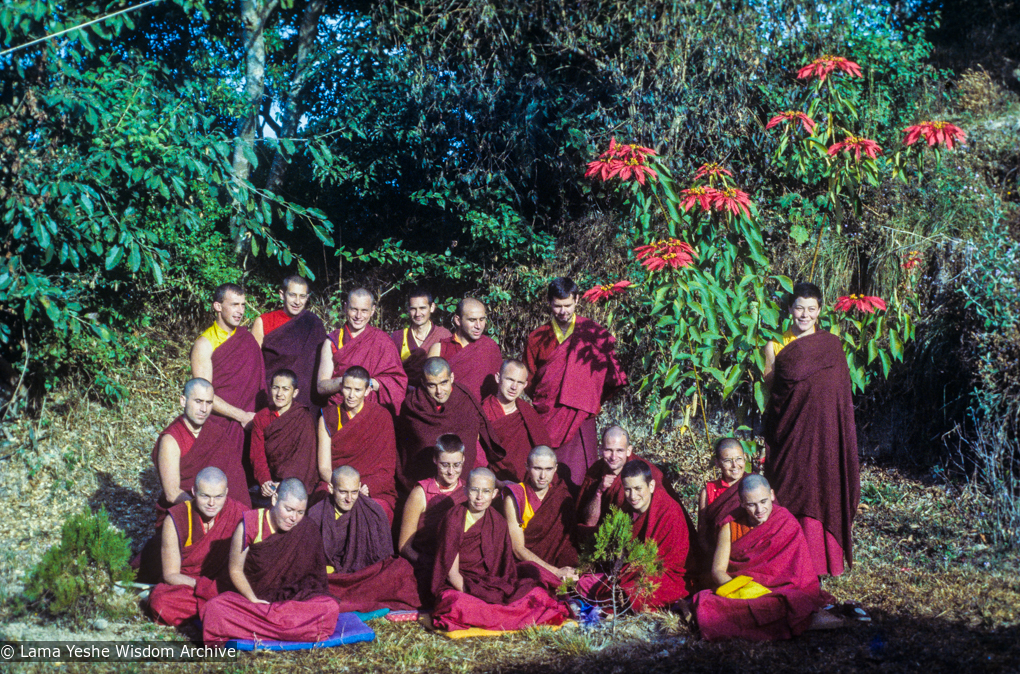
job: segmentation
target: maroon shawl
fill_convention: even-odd
[[[453,390],[447,402],[439,410],[425,389],[417,389],[407,397],[397,420],[397,432],[399,459],[398,466],[398,478],[408,493],[418,481],[435,474],[435,466],[432,461],[433,448],[439,436],[449,433],[457,434],[465,444],[465,460],[462,474],[466,476],[477,463],[477,450],[480,445],[484,452],[488,464],[496,464],[504,458],[505,452],[497,442],[489,424],[482,411],[481,404],[458,382],[453,383]]]
[[[410,354],[403,362],[403,367],[408,379],[408,388],[418,388],[422,386],[422,369],[424,362],[428,357],[428,352],[433,345],[452,337],[450,331],[434,322],[430,331],[420,346],[416,346],[416,341],[410,332],[410,328],[394,331],[390,336],[399,354],[402,353],[403,343],[406,335],[408,343]]]
[[[509,415],[505,414],[497,397],[493,395],[486,398],[482,405],[483,413],[491,425],[497,442],[506,450],[506,456],[492,468],[500,479],[515,481],[524,481],[527,469],[527,460],[531,450],[540,445],[552,446],[552,442],[543,422],[529,402],[517,399],[517,412]]]
[[[467,504],[459,504],[449,511],[443,521],[440,529],[432,579],[432,593],[438,598],[443,590],[453,589],[448,580],[448,575],[455,559],[459,556],[459,571],[464,581],[464,592],[490,604],[508,604],[519,599],[536,587],[537,581],[519,578],[506,521],[490,507],[479,520],[465,533],[464,528],[467,509]]]
[[[393,420],[388,411],[380,405],[366,400],[361,411],[351,419],[338,407],[331,404],[323,412],[326,428],[331,437],[331,466],[333,470],[342,465],[351,466],[360,473],[362,482],[368,486],[370,497],[386,504],[392,513],[397,500],[395,477],[397,469],[397,453]],[[343,416],[342,428],[339,422]]]
[[[413,539],[412,546],[422,562],[431,564],[435,555],[437,540],[437,534],[446,515],[454,506],[464,503],[467,497],[462,483],[460,487],[447,494],[436,494],[430,499],[426,490],[426,510],[420,515],[417,530]],[[425,480],[418,483],[422,484]]]
[[[231,588],[228,567],[230,545],[233,534],[244,513],[244,507],[234,499],[227,497],[209,532],[204,531],[201,517],[193,502],[177,504],[170,509],[168,515],[175,525],[180,548],[181,562],[180,573],[198,579],[203,577],[215,583],[217,593]]]
[[[796,516],[806,516],[818,520],[842,545],[848,566],[852,566],[852,522],[860,500],[860,485],[857,440],[849,371],[839,338],[826,331],[793,340],[776,358],[771,394],[766,414],[765,435],[767,451],[764,473],[776,492],[777,501]]]
[[[702,570],[709,571],[717,542],[719,529],[725,522],[730,520],[741,512],[739,493],[740,480],[732,484],[712,501],[699,516],[697,527],[699,551],[701,556]]]
[[[326,499],[311,507],[307,516],[319,530],[328,565],[333,566],[336,573],[354,573],[392,556],[394,551],[388,517],[382,507],[370,498],[361,497],[357,499],[351,511],[336,517],[336,510],[332,499]]]
[[[346,326],[327,335],[332,349],[332,358],[334,366],[332,378],[340,378],[346,370],[353,366],[362,366],[377,381],[380,387],[378,392],[370,392],[365,400],[379,402],[394,415],[399,411],[407,389],[407,378],[397,350],[387,334],[378,328],[368,325],[356,338],[352,338]],[[339,392],[331,395],[330,402],[339,406],[343,404],[343,394]]]
[[[588,470],[580,487],[577,503],[579,509],[593,498],[602,482],[603,478],[609,471],[608,467],[604,461],[600,459]],[[618,475],[612,486],[602,496],[601,512],[600,521],[608,512],[611,505],[623,509],[626,502],[622,481]],[[652,477],[658,488],[663,486],[674,499],[679,500],[671,486],[665,479],[661,470],[651,462],[633,453],[630,460],[641,460],[650,467]]]
[[[502,354],[499,345],[486,335],[482,335],[478,340],[464,346],[450,338],[442,342],[441,356],[449,363],[456,382],[464,386],[478,402],[488,396],[495,393],[497,388],[495,378],[502,365]]]
[[[244,566],[244,574],[257,598],[272,602],[310,599],[317,596],[329,594],[326,576],[327,563],[319,529],[306,517],[288,532],[271,534],[261,542],[250,544]],[[261,516],[262,510],[251,511]]]
[[[294,402],[306,406],[320,406],[321,402],[316,394],[318,362],[321,346],[327,338],[327,333],[321,320],[312,312],[306,310],[264,336],[262,350],[265,366],[267,392],[271,389],[271,378],[275,372],[281,369],[290,369],[297,375],[299,391]]]
[[[299,405],[295,402],[289,410],[271,422],[265,430],[264,443],[266,461],[273,481],[281,481],[286,478],[295,477],[301,480],[309,494],[317,486],[319,478],[317,464],[317,435],[315,418],[308,408]]]
[[[573,538],[576,520],[574,501],[566,485],[559,476],[555,476],[544,498],[539,500],[534,490],[526,480],[522,483],[507,485],[507,495],[513,498],[516,506],[518,522],[522,522],[522,518],[525,508],[525,495],[534,513],[524,529],[526,548],[544,561],[558,568],[566,566],[577,566],[578,556]]]
[[[653,493],[648,510],[633,521],[633,537],[642,541],[654,540],[658,547],[658,555],[663,564],[663,573],[654,580],[660,584],[652,594],[635,603],[634,609],[639,611],[642,606],[667,606],[680,599],[688,596],[693,585],[693,574],[687,573],[696,556],[691,554],[690,541],[695,537],[690,518],[681,504],[676,501],[664,490],[657,488]],[[627,590],[628,583],[626,578],[623,585]]]

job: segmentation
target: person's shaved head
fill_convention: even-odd
[[[214,388],[210,382],[202,378],[192,378],[185,384],[183,394],[180,399],[185,419],[194,430],[202,427],[212,413],[215,400]]]
[[[721,459],[726,449],[737,449],[743,452],[743,447],[739,440],[732,438],[722,438],[717,440],[714,446],[714,454],[716,459]]]
[[[503,361],[500,368],[499,374],[503,375],[509,367],[523,369],[526,378],[529,373],[528,369],[525,363],[520,360],[511,358]]]
[[[715,443],[715,457],[714,461],[721,473],[722,478],[731,485],[742,478],[745,474],[746,457],[743,446],[739,441],[733,438],[722,438]]]
[[[487,313],[485,305],[477,299],[471,298],[465,298],[457,304],[456,312],[453,318],[453,324],[457,333],[462,341],[476,342],[484,335],[487,324]]]
[[[468,485],[479,484],[484,484],[486,480],[491,487],[495,487],[496,483],[496,476],[489,468],[483,467],[477,467],[470,471],[468,479]]]
[[[742,497],[746,494],[753,492],[758,489],[763,488],[767,490],[771,490],[771,485],[765,477],[759,474],[752,473],[745,476],[740,484],[739,492]]]
[[[295,290],[301,289],[303,292],[307,293],[309,289],[309,282],[303,277],[297,274],[293,274],[286,277],[282,280],[280,290],[285,293],[293,288]]]
[[[203,469],[196,475],[191,492],[195,506],[203,520],[207,522],[215,518],[225,505],[228,492],[227,477],[221,469],[210,466]]]
[[[486,310],[484,303],[474,298],[467,297],[461,300],[456,304],[455,315],[459,316],[463,318],[466,311],[477,309],[484,311]]]
[[[603,432],[600,452],[603,460],[610,472],[619,475],[625,464],[633,455],[633,449],[627,432],[621,426],[612,426]]]
[[[483,513],[491,504],[497,492],[495,474],[487,468],[480,467],[472,470],[469,474],[466,484],[467,502],[468,510],[475,515]]]
[[[276,497],[281,501],[293,499],[306,501],[308,497],[307,490],[299,478],[286,478],[280,482],[276,492]]]
[[[377,303],[374,294],[366,288],[359,287],[349,292],[347,300],[349,304],[352,300],[365,299],[373,306]]]
[[[331,475],[331,483],[330,488],[335,506],[342,514],[351,511],[360,496],[361,482],[360,473],[350,465],[341,465],[335,469]]]
[[[335,485],[339,479],[343,478],[360,480],[360,472],[352,466],[346,465],[340,465],[331,473],[331,482]]]
[[[752,526],[757,526],[766,523],[774,508],[775,494],[766,478],[757,474],[749,474],[744,477],[739,486],[740,505],[747,515],[748,519]]]
[[[213,385],[209,381],[203,378],[197,377],[188,380],[185,384],[183,390],[183,395],[186,399],[191,398],[196,389],[207,390],[213,390]]]
[[[306,513],[308,496],[307,491],[301,480],[294,478],[287,478],[281,481],[272,497],[272,507],[270,511],[270,519],[273,526],[279,532],[288,532],[303,519]]]
[[[369,372],[364,367],[358,366],[353,366],[344,371],[342,378],[351,378],[359,380],[363,382],[367,385],[370,381],[371,378]]]
[[[622,427],[618,425],[613,425],[605,430],[602,435],[602,442],[604,447],[608,441],[615,439],[620,439],[626,444],[630,445],[630,440],[629,433]]]
[[[426,377],[439,377],[451,373],[451,368],[448,362],[444,358],[438,357],[429,357],[424,361],[423,368],[423,375]]]
[[[530,466],[535,459],[543,458],[544,459],[551,459],[554,463],[558,461],[555,451],[551,448],[545,445],[540,445],[533,448],[529,454],[527,460]]]
[[[220,468],[213,466],[209,466],[199,471],[194,480],[194,484],[196,488],[200,486],[207,487],[213,487],[222,485],[227,487],[227,476]]]

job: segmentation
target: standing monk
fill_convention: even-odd
[[[432,321],[432,316],[437,309],[430,291],[419,288],[411,291],[407,306],[410,325],[404,329],[391,332],[391,338],[398,350],[408,381],[408,389],[421,387],[421,368],[433,345],[452,337],[450,331]]]
[[[504,459],[492,467],[499,479],[517,482],[523,481],[528,470],[527,462],[529,454],[534,447],[551,444],[548,433],[542,420],[529,402],[519,399],[528,384],[528,370],[521,361],[511,359],[503,362],[497,377],[497,394],[487,397],[481,405],[485,416],[492,426],[497,442],[507,451]]]
[[[465,387],[478,402],[496,391],[495,375],[502,363],[502,355],[499,346],[485,334],[487,322],[487,310],[483,303],[473,298],[465,298],[458,303],[453,320],[455,330],[452,337],[432,346],[428,353],[429,357],[441,357],[449,363],[460,384]]]
[[[554,280],[549,286],[548,297],[552,321],[532,332],[527,341],[525,362],[532,377],[528,392],[537,410],[544,420],[559,458],[561,474],[573,485],[580,484],[586,472],[598,459],[595,417],[601,410],[601,404],[627,383],[625,372],[621,368],[615,353],[615,340],[607,330],[592,320],[577,316],[575,312],[579,289],[572,279],[562,277]]]
[[[260,316],[254,321],[251,332],[261,346],[267,375],[286,368],[297,375],[298,404],[308,407],[320,407],[316,392],[318,361],[320,345],[326,340],[327,334],[321,320],[307,308],[309,297],[309,283],[300,275],[291,275],[283,279],[279,293],[283,308]],[[267,390],[271,385],[271,381],[267,381]]]
[[[298,402],[300,394],[296,373],[282,368],[272,376],[270,394],[272,406],[258,411],[253,421],[250,445],[250,456],[254,474],[263,498],[270,498],[282,480],[288,477],[295,477],[301,480],[309,492],[318,485],[316,442],[316,419],[306,406]]]
[[[250,504],[242,461],[244,452],[245,430],[254,419],[257,399],[263,393],[265,386],[264,364],[259,344],[245,327],[240,326],[245,310],[245,296],[241,288],[234,284],[223,284],[216,289],[213,304],[216,320],[195,342],[191,354],[192,375],[212,382],[215,393],[212,414],[206,424],[218,437],[216,457],[207,464],[221,468],[227,476],[230,484],[235,485],[236,499],[248,508]]]
[[[779,502],[800,521],[818,574],[838,576],[844,572],[844,563],[852,565],[852,524],[860,499],[859,462],[850,375],[840,339],[829,332],[816,330],[815,324],[822,300],[820,290],[812,284],[799,283],[794,288],[790,303],[792,340],[787,343],[770,342],[766,347],[766,378],[772,385],[765,420],[766,459],[763,471],[775,490]],[[769,369],[770,348],[774,367]]]
[[[350,291],[344,307],[347,319],[345,326],[331,333],[321,346],[318,376],[318,393],[337,406],[342,404],[342,375],[352,366],[362,366],[370,375],[368,401],[378,402],[394,414],[398,413],[407,390],[407,378],[397,350],[385,332],[369,324],[376,310],[376,303],[373,293],[363,288]]]
[[[231,587],[228,570],[228,561],[231,536],[243,516],[244,508],[236,501],[228,497],[227,477],[218,468],[208,467],[199,472],[192,488],[193,499],[173,506],[168,513],[168,521],[163,526],[161,539],[162,581],[153,588],[149,596],[149,610],[159,623],[174,626],[198,617],[201,605]]]
[[[364,368],[353,366],[343,374],[341,393],[344,399],[340,406],[330,403],[324,410],[318,422],[318,476],[326,486],[331,485],[333,471],[341,466],[349,466],[358,471],[363,493],[378,502],[392,523],[397,498],[395,478],[397,467],[397,453],[393,419],[387,410],[377,403],[366,400],[370,377]]]

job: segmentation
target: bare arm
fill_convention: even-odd
[[[164,497],[169,503],[180,503],[191,499],[191,495],[180,489],[180,452],[179,445],[173,437],[168,434],[162,437],[157,455],[157,466]]]
[[[775,363],[775,348],[773,342],[770,340],[764,348],[765,361],[763,375],[764,373],[764,383],[766,392],[770,392],[772,382]]]
[[[428,357],[439,357],[441,354],[441,343],[437,342],[431,346],[428,352]]]
[[[252,603],[267,604],[271,603],[260,599],[255,595],[244,573],[244,565],[248,551],[244,546],[245,533],[243,520],[235,530],[232,538],[228,566],[230,578],[236,590]]]
[[[339,392],[342,388],[342,376],[334,379],[332,376],[334,367],[331,342],[327,337],[320,348],[320,352],[319,367],[317,377],[317,389],[319,394],[323,396],[330,396]]]
[[[252,335],[256,340],[261,348],[264,338],[264,327],[262,317],[258,316],[254,322],[250,331]]]
[[[417,561],[418,555],[413,548],[413,543],[421,515],[426,509],[426,500],[424,491],[420,485],[416,485],[412,490],[404,507],[398,541],[398,548],[401,555],[413,563]]]
[[[171,585],[184,585],[195,587],[196,583],[195,579],[180,572],[181,566],[181,555],[176,524],[172,518],[166,517],[162,528],[161,549],[161,554],[164,582]]]
[[[201,377],[212,383],[214,375],[212,361],[213,348],[211,343],[205,336],[200,336],[195,342],[191,354],[192,377]],[[215,394],[213,405],[213,413],[238,421],[243,426],[248,426],[254,417],[254,412],[247,412],[228,403]]]
[[[729,522],[720,528],[713,560],[711,576],[717,588],[733,579],[728,573],[729,562],[731,547],[731,526]]]
[[[698,521],[700,525],[703,520],[704,516],[704,512],[707,507],[707,488],[703,488],[699,494],[698,513]]]
[[[327,484],[331,482],[332,468],[331,439],[326,427],[324,417],[320,416],[318,423],[318,438],[317,461],[319,477]]]
[[[448,574],[448,579],[452,586],[459,591],[465,592],[463,578],[459,571],[459,553],[455,558]]]
[[[587,502],[581,504],[580,511],[580,523],[582,526],[593,527],[597,524],[601,515],[602,497],[607,490],[611,487],[616,478],[614,474],[609,474],[604,477],[602,482],[595,491],[593,497]]]
[[[548,563],[527,549],[524,532],[518,520],[518,514],[515,500],[507,496],[504,500],[504,515],[508,526],[514,554],[519,560],[535,563],[558,577],[563,577],[565,573],[573,572],[573,568],[567,567],[561,569]]]

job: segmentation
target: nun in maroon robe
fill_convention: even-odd
[[[390,336],[401,358],[405,373],[408,379],[408,388],[420,388],[422,384],[422,367],[428,356],[429,349],[435,344],[452,337],[449,330],[433,322],[430,331],[424,340],[418,344],[410,327],[395,331]]]
[[[378,503],[369,498],[359,497],[350,512],[341,512],[331,499],[320,501],[309,510],[307,517],[319,528],[328,565],[327,576],[330,592],[339,603],[341,612],[369,612],[384,608],[399,610],[417,610],[421,605],[416,578],[411,563],[401,557],[394,557],[394,550],[388,515]]]
[[[370,497],[376,500],[386,512],[388,518],[392,521],[397,499],[396,485],[397,451],[393,419],[385,408],[366,399],[361,410],[352,418],[344,408],[330,404],[323,412],[323,419],[331,441],[331,471],[342,465],[351,466],[360,473],[362,482],[368,486]],[[320,483],[320,491],[325,488],[325,483]]]
[[[731,520],[741,512],[739,493],[741,480],[728,484],[720,478],[707,484],[708,495],[706,508],[699,515],[697,526],[698,548],[701,562],[699,571],[707,575],[711,573],[711,562],[713,558],[718,537],[718,530],[726,522]],[[706,578],[702,588],[706,584],[710,584],[710,579]]]
[[[506,486],[507,498],[513,499],[518,520],[525,534],[525,547],[532,553],[554,567],[560,568],[568,566],[573,567],[578,564],[578,555],[574,539],[576,520],[576,514],[573,497],[563,480],[557,475],[553,479],[544,497],[540,500],[528,480]],[[558,578],[555,584],[559,585]]]
[[[215,518],[210,529],[206,531],[200,514],[190,500],[173,506],[168,513],[169,522],[164,521],[164,526],[174,526],[180,550],[181,565],[180,573],[196,580],[196,586],[169,584],[162,581],[152,589],[149,598],[149,610],[158,623],[174,626],[198,617],[201,607],[209,600],[232,587],[229,577],[228,562],[231,538],[244,513],[244,508],[234,499],[227,497],[222,508]]]
[[[767,448],[764,472],[775,491],[777,500],[801,522],[818,575],[841,575],[844,561],[852,567],[852,524],[860,499],[859,458],[849,371],[839,338],[829,332],[819,331],[795,340],[782,349],[776,358],[770,399],[766,413],[765,436]]]
[[[278,482],[291,477],[300,479],[310,494],[318,484],[316,419],[306,406],[299,405],[296,399],[283,415],[270,408],[260,410],[253,419],[250,446],[250,456],[256,481],[260,485],[268,481]]]
[[[801,527],[795,517],[785,508],[775,505],[767,522],[750,528],[742,511],[722,523],[743,522],[740,531],[747,531],[731,543],[730,561],[726,572],[732,577],[747,576],[769,589],[771,593],[752,599],[738,599],[718,596],[711,590],[702,590],[693,597],[694,611],[702,637],[709,641],[739,638],[758,641],[788,639],[803,632],[811,622],[812,614],[831,602],[833,598],[821,589]]]
[[[574,485],[580,484],[587,470],[599,460],[595,421],[603,403],[627,383],[626,375],[616,358],[615,340],[607,330],[592,320],[576,315],[572,331],[561,344],[551,323],[544,325],[530,334],[526,345],[525,362],[532,377],[527,390],[549,433],[565,478]]]
[[[340,378],[350,367],[357,366],[364,367],[380,386],[379,391],[370,391],[365,401],[377,402],[394,414],[398,412],[406,395],[408,381],[399,354],[390,338],[384,331],[368,324],[357,337],[352,338],[347,325],[329,334],[328,339],[331,349],[333,364],[332,379]],[[343,392],[337,392],[331,396],[329,401],[338,406],[343,406]]]
[[[321,320],[311,311],[306,310],[293,318],[282,309],[262,315],[264,335],[262,349],[267,378],[266,391],[271,390],[271,378],[274,373],[282,369],[292,370],[298,377],[298,392],[294,403],[310,407],[320,407],[322,402],[316,394],[319,347],[327,338],[327,333]]]
[[[566,607],[552,598],[537,580],[537,570],[534,565],[517,563],[513,554],[512,545],[505,520],[489,507],[478,521],[464,532],[468,510],[467,504],[460,504],[451,509],[444,518],[440,531],[432,583],[436,604],[433,614],[434,624],[442,629],[453,631],[475,627],[490,630],[510,631],[541,624],[561,625],[568,615]],[[448,576],[454,561],[459,558],[459,570],[464,582],[464,593],[451,586]],[[520,571],[528,572],[528,577],[521,576]]]
[[[465,387],[478,403],[497,391],[496,376],[502,366],[503,358],[499,345],[488,336],[482,335],[475,341],[464,345],[454,337],[442,341],[439,355],[448,362],[455,377],[455,381]]]
[[[517,410],[509,415],[505,413],[497,395],[486,397],[482,404],[483,413],[491,426],[497,442],[506,452],[505,457],[497,464],[491,467],[499,479],[519,482],[526,479],[528,456],[532,449],[541,445],[552,446],[552,442],[543,422],[531,404],[519,398],[516,401]]]

